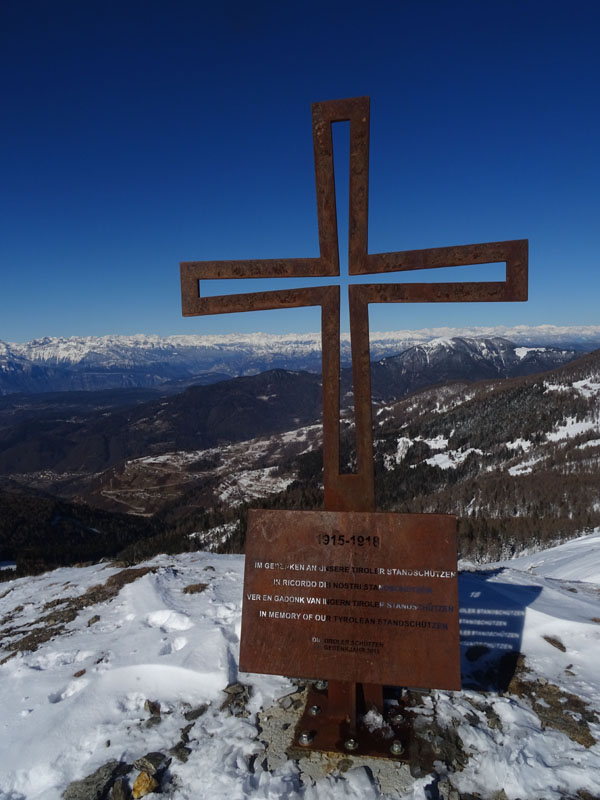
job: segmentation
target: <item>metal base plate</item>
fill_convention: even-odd
[[[367,726],[362,717],[354,729],[350,720],[331,717],[328,712],[329,701],[327,689],[318,689],[313,685],[308,692],[305,710],[297,725],[293,741],[288,751],[288,756],[297,759],[305,757],[310,751],[343,754],[348,756],[392,759],[400,763],[411,764],[418,764],[422,770],[425,761],[433,763],[435,755],[426,742],[413,736],[412,715],[402,704],[394,706],[391,712],[383,715],[383,720],[380,726]]]

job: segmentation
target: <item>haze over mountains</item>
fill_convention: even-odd
[[[320,372],[320,333],[275,335],[257,334],[213,336],[195,335],[161,337],[148,335],[58,338],[45,338],[26,343],[0,343],[0,394],[144,387],[171,385],[175,388],[191,383],[207,383],[230,377],[253,374],[275,368]],[[371,334],[371,357],[373,361],[400,354],[409,348],[439,338],[505,338],[519,347],[549,347],[581,353],[600,347],[600,326],[561,326],[531,326],[453,329],[443,328]],[[349,364],[350,354],[349,335],[341,336],[341,364]]]

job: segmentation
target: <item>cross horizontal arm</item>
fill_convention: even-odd
[[[298,258],[251,260],[190,261],[181,263],[181,275],[192,280],[225,279],[270,278],[329,276],[337,276],[340,270],[336,270],[321,257],[314,258]]]
[[[488,263],[521,261],[527,257],[527,240],[504,241],[442,247],[373,254],[368,254],[365,262],[355,264],[351,274],[369,274],[381,272],[437,268]]]
[[[390,299],[376,302],[421,302],[446,300],[451,301],[526,301],[528,292],[528,240],[514,240],[508,241],[373,254],[365,254],[350,265],[349,274],[359,275],[440,268],[506,262],[506,280],[501,282],[418,284],[397,284],[399,300],[393,299],[393,293],[384,295]],[[416,299],[418,293],[426,295],[424,300]],[[419,290],[408,286],[419,286]]]
[[[516,296],[507,282],[461,282],[457,283],[414,283],[392,284],[354,284],[349,287],[350,296],[355,296],[358,303],[417,303],[440,302],[506,302],[518,300],[526,300],[527,297]]]
[[[339,302],[339,286],[321,287],[314,287],[215,296],[211,297],[199,297],[198,280],[190,280],[189,285],[182,279],[182,313],[184,317],[230,313],[316,306],[323,306],[333,291],[335,298],[334,302]]]

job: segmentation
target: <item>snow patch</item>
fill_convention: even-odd
[[[196,532],[189,535],[189,539],[196,539],[198,544],[199,549],[210,551],[216,551],[219,547],[227,542],[239,531],[240,525],[239,520],[212,527],[206,531]]]
[[[161,610],[152,612],[146,616],[146,623],[151,627],[159,627],[163,632],[180,631],[188,630],[193,624],[187,615],[168,609]]]
[[[276,475],[277,467],[266,467],[266,468],[230,473],[221,483],[218,490],[220,500],[230,505],[236,505],[247,501],[283,491],[293,482],[294,478],[290,477],[281,477]]]
[[[435,450],[437,449],[442,450],[448,447],[448,439],[442,436],[443,435],[439,435],[431,439],[422,439],[430,448]]]
[[[545,391],[564,392],[571,391],[572,388],[570,384],[566,384],[552,383],[545,381],[543,383]]]
[[[557,441],[574,437],[580,434],[599,429],[599,424],[597,420],[588,420],[578,421],[572,417],[568,417],[565,423],[552,432],[546,434],[547,441]]]
[[[505,446],[510,450],[521,450],[525,452],[529,451],[533,445],[531,441],[519,438],[511,442],[507,442]]]
[[[526,461],[524,461],[516,465],[512,466],[508,470],[509,474],[513,476],[529,474],[533,471],[533,467],[542,460],[541,456],[536,458],[532,458]]]
[[[582,396],[589,398],[600,394],[600,382],[595,382],[589,379],[585,379],[573,383],[573,388],[577,390]]]
[[[584,449],[586,448],[600,446],[600,439],[593,439],[582,443],[578,445],[579,448]]]
[[[425,459],[425,463],[431,466],[436,466],[442,469],[454,469],[465,461],[472,452],[481,455],[484,453],[478,448],[468,448],[463,451],[449,451],[442,453],[437,453],[432,457]]]
[[[546,352],[548,348],[544,347],[517,347],[514,351],[516,356],[521,360],[530,352]]]

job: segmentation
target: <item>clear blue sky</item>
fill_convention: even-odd
[[[319,330],[315,310],[296,310],[183,320],[180,315],[178,261],[318,255],[310,109],[313,101],[364,95],[371,96],[370,249],[374,252],[519,238],[530,239],[530,301],[526,304],[378,306],[371,313],[372,330],[467,324],[598,324],[600,225],[600,3],[517,0],[356,2],[193,2],[186,0],[1,0],[0,9],[1,111],[0,340],[21,342],[36,337],[146,332],[160,334]],[[335,135],[341,158],[347,149],[342,125]]]

